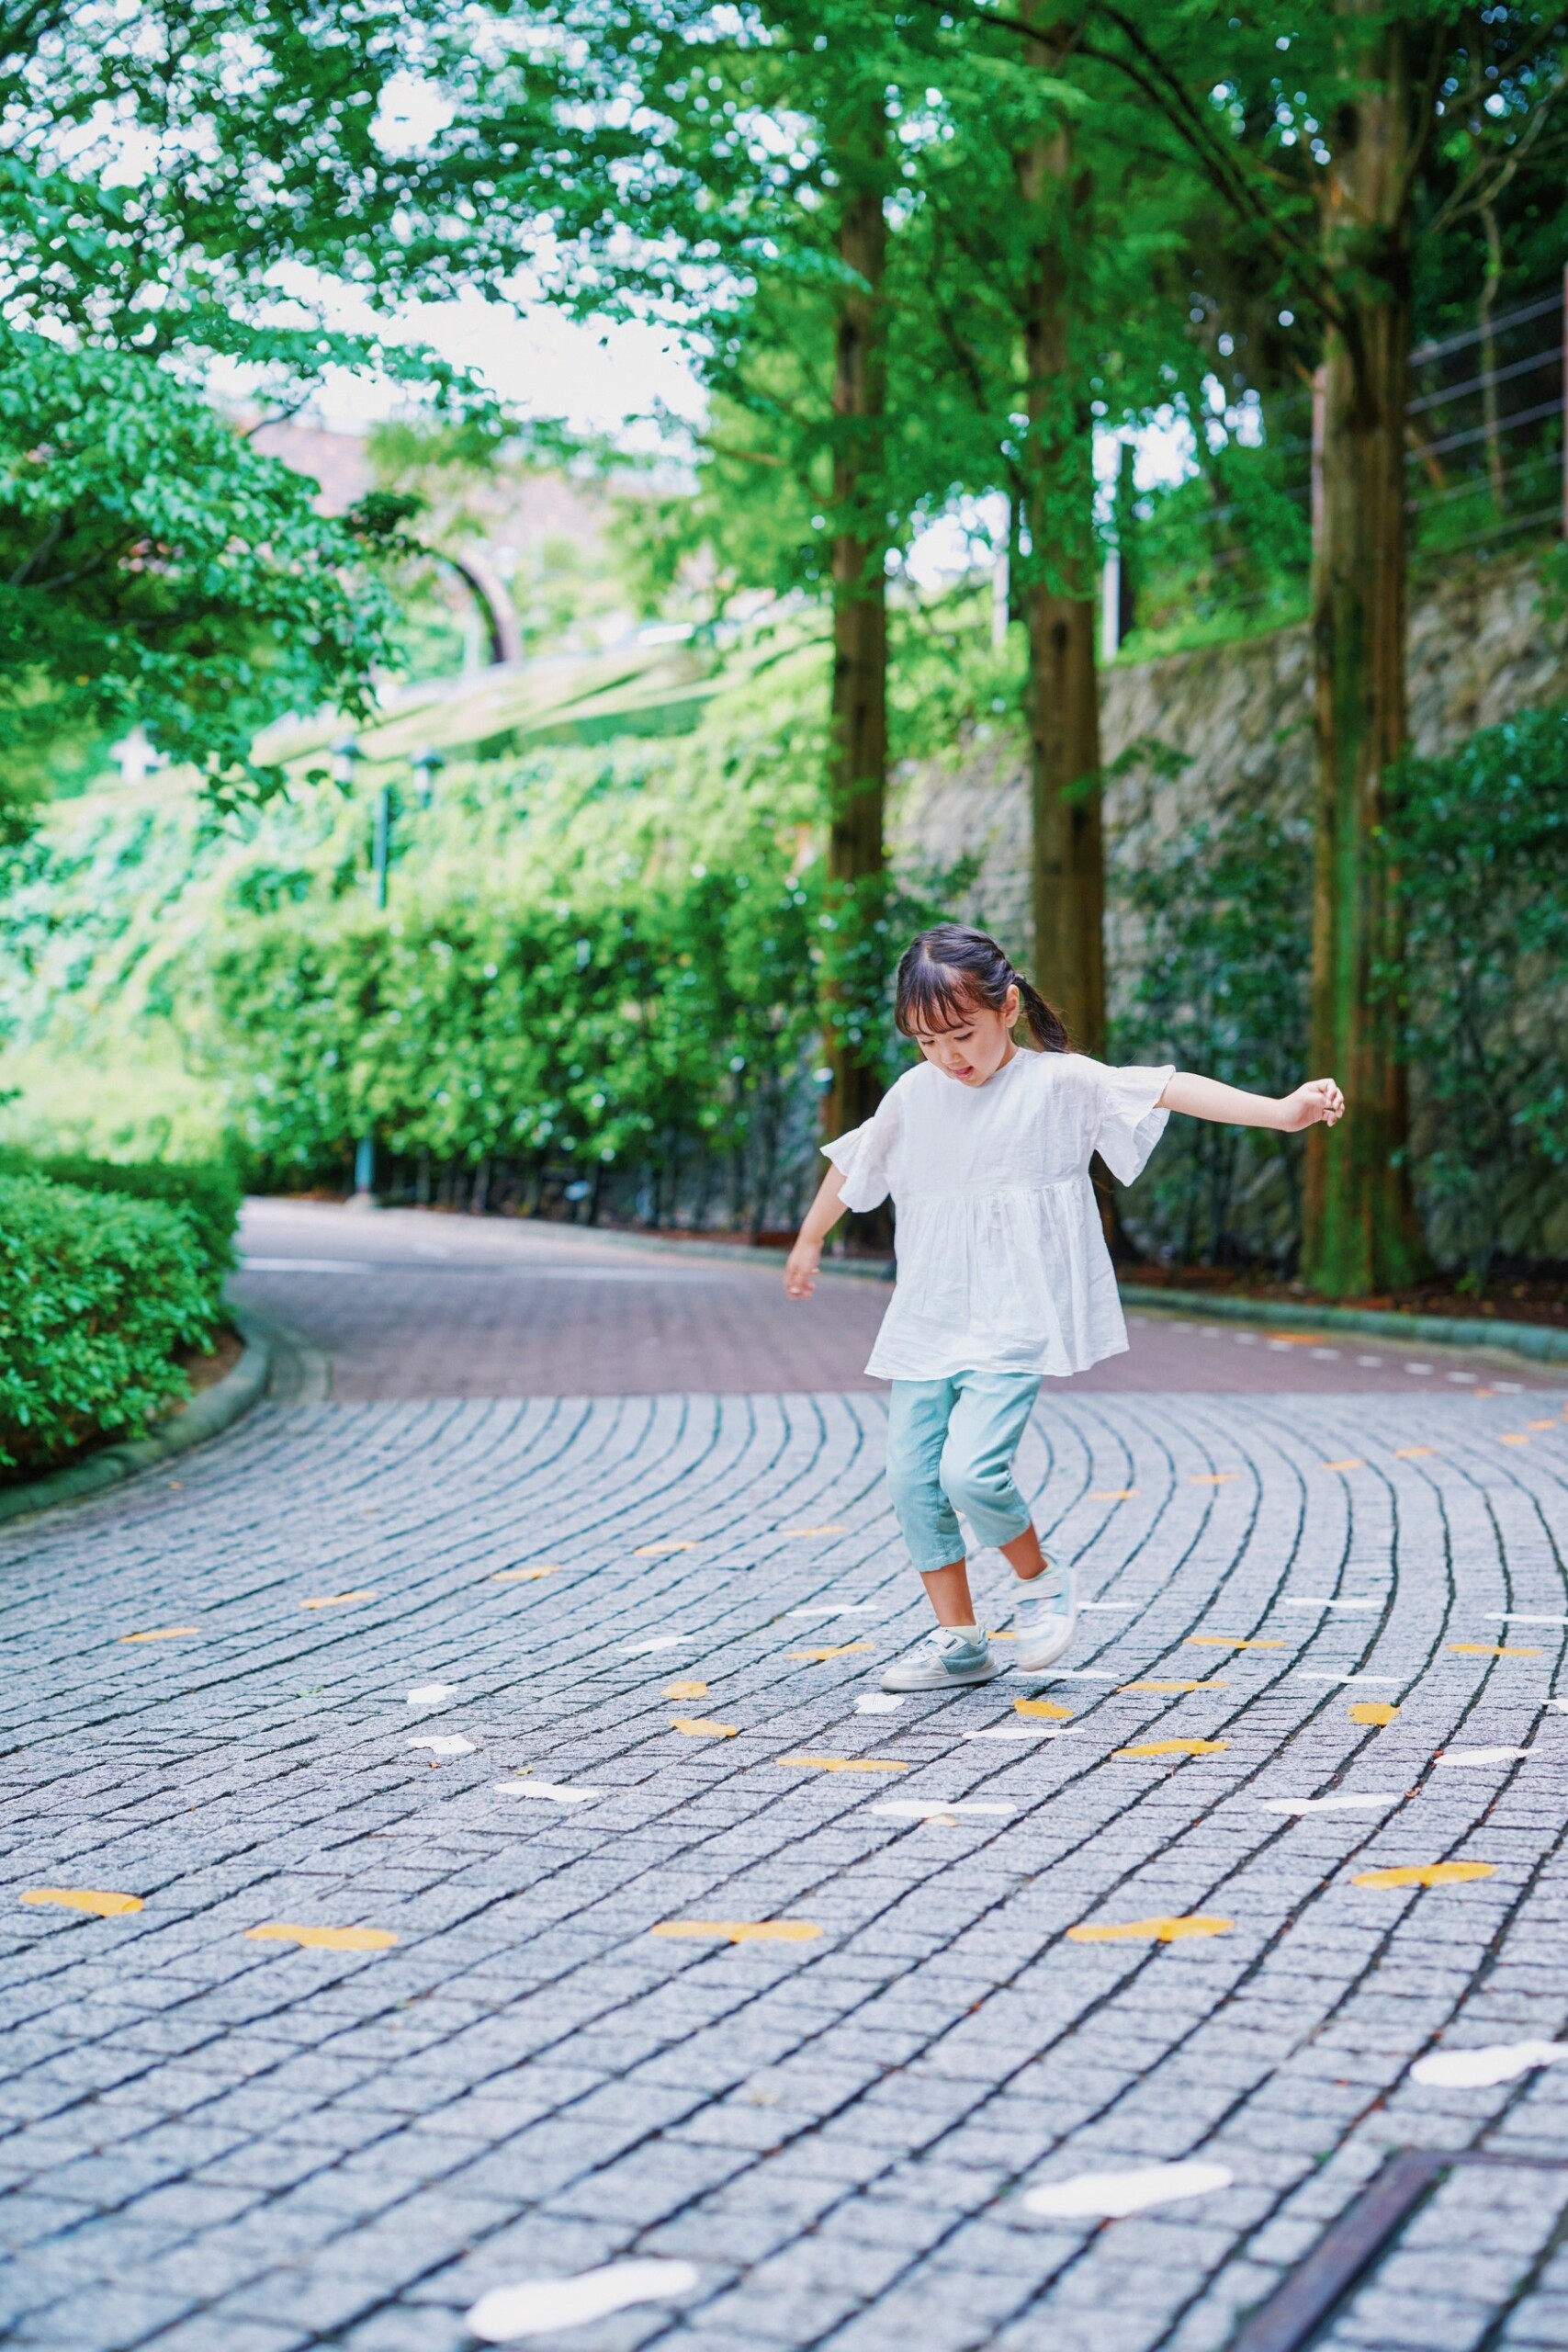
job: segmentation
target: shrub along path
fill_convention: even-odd
[[[721,2352],[1215,2352],[1396,2147],[1486,2148],[1522,2163],[1448,2184],[1381,2260],[1331,2340],[1362,2346],[1559,2345],[1568,2334],[1568,2279],[1553,2245],[1568,2203],[1562,1971],[1568,1724],[1554,1696],[1568,1620],[1568,1404],[1561,1385],[1476,1398],[1431,1377],[1363,1395],[1062,1391],[1032,1427],[1021,1469],[1044,1528],[1082,1563],[1090,1603],[1068,1672],[874,1711],[874,1672],[921,1623],[879,1478],[882,1400],[865,1391],[393,1399],[265,1408],[168,1476],[0,1535],[11,1837],[0,1901],[10,2058],[0,2111],[8,2340],[40,2352],[460,2352],[479,2298],[612,2265],[611,2292],[657,2297],[541,2339],[593,2352],[666,2343]],[[481,2315],[504,2335],[575,2308],[527,2300]],[[441,1275],[469,1300],[511,1295],[504,1267]],[[389,1246],[398,1227],[365,1219],[352,1261]]]

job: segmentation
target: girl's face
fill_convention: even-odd
[[[911,1034],[923,1057],[945,1075],[969,1087],[982,1086],[1017,1053],[1011,1033],[1020,1014],[1020,997],[1016,986],[1010,986],[1002,1006],[996,1011],[974,1001],[965,1005],[956,1024],[942,1031],[914,1030]]]

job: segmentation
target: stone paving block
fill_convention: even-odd
[[[393,2307],[377,2312],[342,2330],[339,2340],[348,2352],[457,2352],[457,2347],[469,2346],[474,2341],[457,2312],[447,2316],[426,2309],[416,2311]]]
[[[231,2315],[220,2320],[201,2312],[160,2333],[155,2339],[158,2352],[306,2352],[315,2340],[309,2332],[243,2320]]]
[[[77,2283],[65,2300],[68,2308],[60,2314],[61,2332],[71,2340],[103,2346],[109,2352],[138,2345],[187,2313],[189,2307],[186,2298],[130,2278],[111,2283]],[[39,2340],[50,2340],[54,2314],[48,2309],[31,2315],[28,2325]]]
[[[1372,2287],[1359,2291],[1348,2312],[1335,2322],[1325,2341],[1333,2347],[1377,2347],[1377,2352],[1475,2352],[1487,2334],[1491,2316],[1483,2304],[1447,2298],[1440,2293],[1396,2293]]]
[[[696,2262],[705,2283],[688,2309],[629,2311],[572,2335],[583,2352],[693,2342],[730,2352],[817,2337],[841,2352],[992,2345],[1021,2352],[1218,2352],[1238,2310],[1306,2250],[1396,2144],[1562,2154],[1568,2070],[1478,2093],[1413,2085],[1417,2051],[1559,2033],[1566,1721],[1544,1706],[1550,1673],[1472,1667],[1446,1645],[1488,1638],[1488,1609],[1568,1609],[1543,1523],[1562,1542],[1565,1440],[1500,1449],[1520,1408],[1506,1397],[1133,1396],[1071,1389],[1048,1399],[1020,1459],[1043,1526],[1077,1554],[1088,1596],[1131,1605],[1083,1618],[1074,1672],[858,1715],[863,1675],[919,1625],[877,1476],[883,1405],[874,1394],[328,1406],[260,1414],[197,1460],[177,1491],[150,1484],[0,1536],[0,1640],[25,1627],[27,1675],[2,1679],[19,1838],[6,1880],[144,1890],[148,1910],[117,1922],[0,1911],[26,2041],[1,2091],[0,2181],[32,2296],[17,2340],[59,2352],[118,2352],[140,2290],[178,2290],[146,2340],[228,2352],[462,2352],[461,2312],[487,2286],[649,2252]],[[1552,2197],[1519,2189],[1388,2258],[1375,2327],[1491,2325],[1556,2221]],[[1103,2228],[1043,2223],[1021,2201],[1034,2180],[1198,2154],[1231,2164],[1235,2188]],[[904,1827],[872,1815],[885,1784],[779,1771],[790,1752],[899,1757],[899,1792],[1010,1803],[1010,1815]],[[787,1657],[812,1632],[783,1612],[828,1597],[884,1611],[840,1626],[879,1647],[820,1668]],[[1454,1852],[1491,1860],[1494,1880],[1389,1894],[1354,1886],[1357,1871]],[[357,1955],[245,1941],[265,1919],[385,1927],[400,1943]],[[965,1740],[1035,1688],[1071,1707],[1071,1737],[1034,1744]],[[1217,1938],[1082,1945],[1066,1929],[1195,1912],[1233,1920]],[[660,1921],[787,1919],[824,1931],[793,1945],[655,1938]],[[1304,1677],[1354,1668],[1393,1675],[1404,1713],[1387,1734],[1349,1724],[1350,1687]],[[128,1623],[202,1623],[179,1659],[123,1652],[101,1632],[104,1590]],[[1260,1800],[1348,1788],[1422,1791],[1378,1815],[1276,1815]],[[682,1675],[741,1736],[705,1747],[672,1734],[662,1685]],[[1432,1766],[1448,1742],[1539,1746],[1511,1781]],[[590,1808],[496,1798],[490,1784],[521,1769],[605,1791]],[[1227,1750],[1172,1766],[1119,1760],[1116,1747],[1198,1726]],[[1282,1605],[1341,1583],[1391,1596],[1386,1623]],[[1562,2289],[1527,2291],[1502,2341],[1554,2343]],[[474,1739],[476,1754],[434,1772],[405,1743],[437,1725]],[[1259,1633],[1281,1651],[1192,1652],[1190,1633]],[[306,1620],[299,1596],[362,1587],[378,1600]],[[1189,1677],[1225,1688],[1188,1697],[1122,1693],[1123,1681]],[[491,1585],[519,1556],[564,1564],[536,1587]],[[65,2290],[124,2277],[134,2288],[121,2312]],[[439,1678],[456,1695],[434,1714],[408,1709],[407,1689]],[[1354,1453],[1373,1467],[1325,1484],[1324,1463]],[[843,1522],[845,1537],[801,1544],[787,1528]],[[624,1645],[645,1630],[678,1645],[637,1659]],[[1141,1489],[1122,1509],[1086,1503],[1099,1487]],[[1247,1494],[1186,1482],[1230,1467]],[[667,1537],[694,1548],[638,1560],[638,1545]]]
[[[1529,2295],[1507,2315],[1499,2342],[1509,2352],[1560,2352],[1568,2343],[1568,2298],[1561,2294],[1537,2293]]]

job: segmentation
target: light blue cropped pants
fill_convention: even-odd
[[[1012,1477],[1012,1463],[1040,1386],[1040,1375],[962,1371],[944,1380],[893,1380],[889,1411],[887,1473],[897,1516],[918,1571],[926,1575],[964,1557],[964,1545],[956,1513],[962,1511],[983,1544],[1000,1545],[1024,1533],[1032,1516]]]

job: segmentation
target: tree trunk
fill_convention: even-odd
[[[1029,650],[1028,709],[1031,757],[1032,845],[1033,978],[1063,1015],[1075,1047],[1096,1055],[1103,1050],[1106,1032],[1103,935],[1104,882],[1095,632],[1098,605],[1093,525],[1092,429],[1072,368],[1069,268],[1075,220],[1088,194],[1081,175],[1075,177],[1071,130],[1065,123],[1021,158],[1020,195],[1036,219],[1036,258],[1023,318],[1030,449],[1024,512],[1031,542],[1022,600]],[[1031,51],[1046,73],[1057,69],[1055,51],[1035,42]]]
[[[1496,379],[1497,353],[1493,323],[1496,299],[1503,274],[1503,255],[1495,204],[1488,201],[1479,209],[1486,243],[1487,261],[1478,309],[1481,335],[1479,352],[1482,378],[1483,420],[1487,467],[1495,516],[1501,520],[1506,511],[1506,486]]]
[[[855,277],[841,292],[836,328],[834,501],[837,517],[832,565],[833,661],[829,760],[828,950],[826,960],[827,1065],[832,1075],[824,1105],[824,1132],[831,1137],[871,1117],[883,1092],[879,1063],[886,938],[880,926],[884,892],[884,817],[887,761],[886,555],[886,325],[883,291],[886,242],[882,189],[883,136],[879,119],[848,185],[839,238],[839,257]]]
[[[1387,771],[1404,748],[1406,728],[1405,402],[1410,323],[1409,196],[1412,98],[1404,28],[1374,0],[1339,0],[1348,96],[1333,128],[1334,164],[1325,176],[1322,246],[1341,309],[1327,333],[1321,463],[1321,526],[1314,549],[1313,607],[1315,702],[1316,833],[1312,1005],[1312,1072],[1339,1079],[1348,1112],[1337,1132],[1314,1127],[1308,1140],[1303,1272],[1314,1288],[1336,1297],[1384,1291],[1414,1279],[1420,1266],[1405,1166],[1406,1102],[1398,1036],[1397,975],[1402,943],[1398,880],[1383,848]]]

